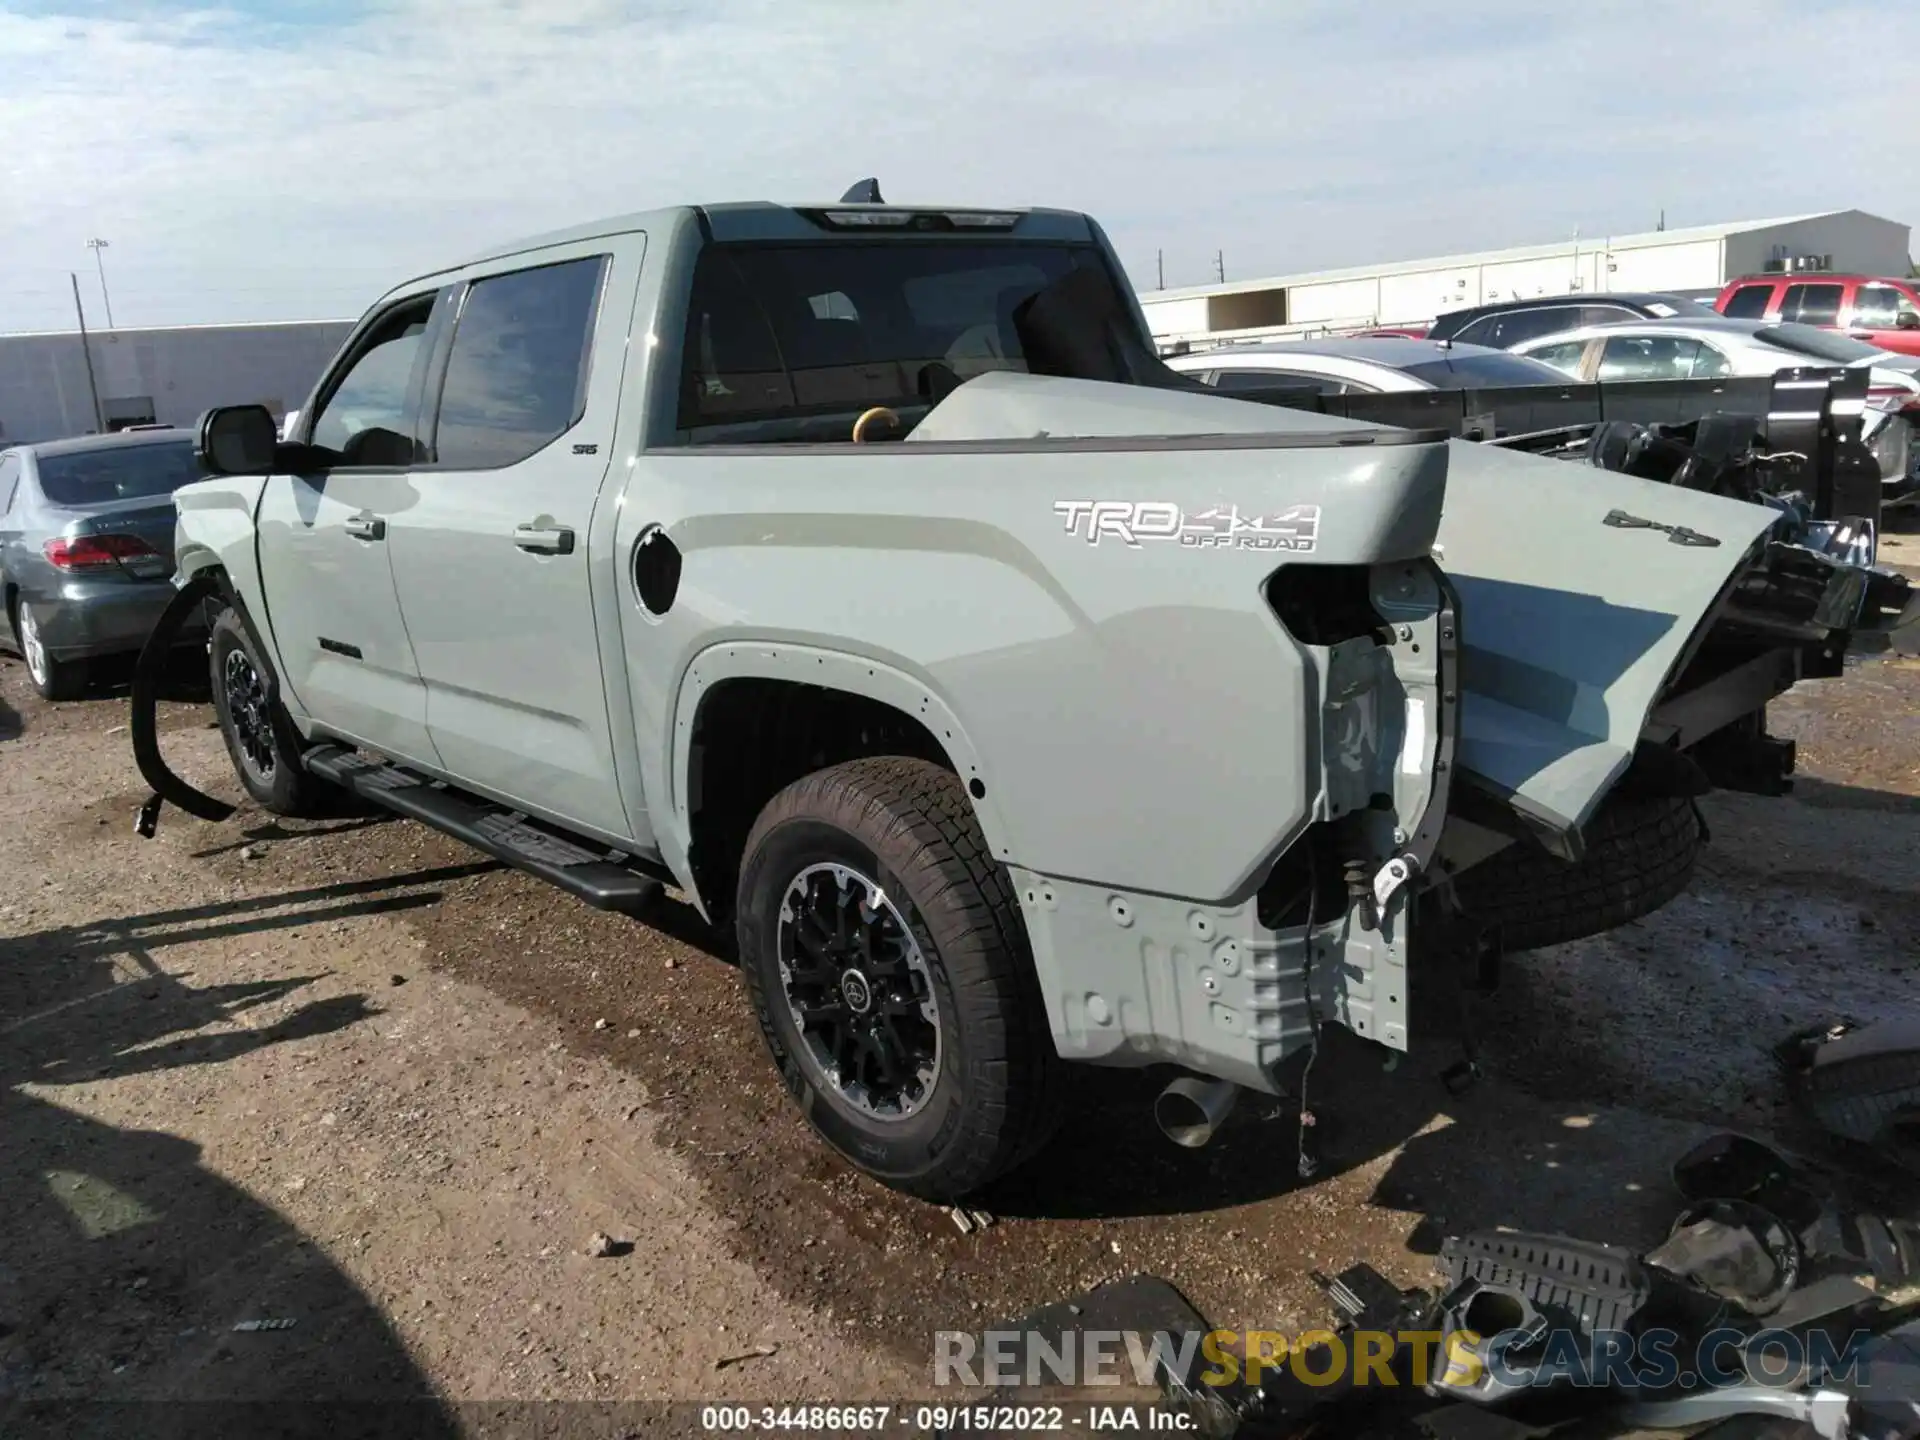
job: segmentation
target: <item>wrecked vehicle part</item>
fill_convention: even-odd
[[[1920,1434],[1920,1322],[1910,1322],[1877,1333],[1861,1346],[1857,1381],[1838,1382],[1853,1395],[1856,1433],[1863,1440],[1911,1440]]]
[[[1823,1389],[1809,1392],[1756,1385],[1740,1386],[1627,1405],[1620,1417],[1629,1423],[1657,1429],[1688,1429],[1732,1417],[1770,1417],[1798,1423],[1819,1440],[1855,1440],[1862,1435],[1852,1427],[1853,1398],[1843,1391]]]
[[[1596,488],[1562,466],[1453,440],[1437,553],[1459,600],[1460,700],[1445,827],[1427,881],[1493,864],[1519,840],[1579,863],[1587,826],[1631,762],[1665,681],[1777,517],[1757,506],[1626,477]],[[1259,954],[1260,971],[1248,976],[1245,953],[1286,943],[1254,909],[1208,913],[1206,935],[1188,924],[1191,903],[1131,897],[1123,917],[1107,907],[1114,893],[1029,870],[1015,875],[1022,896],[1054,897],[1027,914],[1041,956],[1101,953],[1097,935],[1130,929],[1119,974],[1109,959],[1058,975],[1043,957],[1062,1053],[1123,1064],[1167,1059],[1263,1089],[1244,1059],[1227,1071],[1194,1062],[1180,1041],[1195,1033],[1222,1049],[1222,1026],[1276,1038],[1250,1050],[1261,1068],[1304,1043],[1311,1032],[1296,941],[1286,962]],[[1352,421],[1256,404],[1206,405],[1208,397],[990,374],[957,389],[918,426],[904,444],[988,442],[1043,434],[1085,442],[1130,434],[1335,432]],[[1340,918],[1313,976],[1341,968],[1349,977],[1321,1012],[1366,1038],[1405,1048],[1404,985],[1404,952],[1392,914],[1372,933],[1342,907],[1321,912]],[[1655,908],[1685,882],[1700,835],[1690,802],[1649,806],[1678,853],[1654,883],[1640,887],[1640,906]],[[1301,891],[1310,856],[1323,856],[1318,881],[1336,895],[1346,868],[1330,833],[1313,842],[1301,836],[1277,862]],[[1661,534],[1605,526],[1614,508],[1715,537],[1718,547],[1668,546]],[[1467,831],[1468,787],[1485,792],[1493,822]],[[1617,879],[1602,865],[1568,882],[1579,891]],[[1492,871],[1482,881],[1516,897],[1527,895],[1529,876],[1501,883]],[[1327,688],[1338,693],[1344,653],[1329,646]],[[1241,941],[1211,966],[1204,962],[1221,935]],[[1574,934],[1621,922],[1580,913]],[[1627,863],[1641,848],[1626,837],[1609,851]],[[1369,648],[1347,640],[1353,665],[1372,664]],[[1419,635],[1393,653],[1398,667]],[[1132,1016],[1147,1041],[1128,1038]],[[1390,953],[1372,954],[1384,936]]]
[[[1428,1381],[1428,1394],[1496,1406],[1522,1392],[1537,1394],[1575,1381],[1574,1374],[1553,1374],[1544,1385],[1539,1378],[1553,1337],[1572,1334],[1589,1341],[1603,1333],[1613,1337],[1638,1334],[1651,1320],[1682,1311],[1679,1289],[1625,1248],[1558,1236],[1489,1231],[1448,1238],[1440,1253],[1451,1283],[1437,1302],[1437,1323],[1447,1367]]]
[[[1782,1218],[1745,1200],[1722,1199],[1701,1202],[1690,1207],[1674,1221],[1667,1240],[1644,1255],[1647,1264],[1681,1277],[1752,1316],[1764,1316],[1778,1310],[1799,1283],[1805,1259],[1799,1238]]]
[[[1856,1144],[1866,1146],[1911,1171],[1920,1172],[1920,1020],[1897,1019],[1856,1026],[1845,1023],[1798,1032],[1776,1048],[1795,1098],[1830,1132]]]
[[[1223,1384],[1202,1378],[1214,1364],[1197,1345],[1176,1352],[1158,1367],[1162,1391],[1170,1405],[1194,1417],[1198,1432],[1225,1440],[1291,1440],[1292,1436],[1361,1434],[1367,1419],[1387,1410],[1382,1423],[1428,1404],[1415,1384],[1414,1336],[1429,1329],[1434,1297],[1424,1289],[1403,1290],[1363,1262],[1330,1277],[1313,1274],[1338,1313],[1334,1328],[1298,1354],[1276,1354],[1251,1364],[1249,1356],[1237,1355],[1232,1376]],[[1354,1363],[1335,1364],[1338,1353],[1352,1357],[1361,1337],[1403,1337],[1386,1352],[1369,1351],[1369,1383],[1359,1382]],[[1377,1373],[1383,1368],[1392,1383],[1382,1383]]]
[[[157,729],[157,704],[178,633],[214,598],[231,599],[219,572],[200,572],[185,580],[158,618],[137,661],[131,686],[129,730],[137,767],[153,792],[140,808],[135,823],[136,833],[148,839],[154,835],[162,803],[170,803],[194,817],[218,823],[231,817],[236,807],[202,792],[184,780],[166,764],[159,747]]]
[[[1787,1231],[1802,1256],[1803,1270],[1843,1268],[1850,1273],[1869,1274],[1880,1286],[1898,1288],[1920,1279],[1920,1224],[1863,1208],[1840,1177],[1823,1173],[1810,1162],[1788,1156],[1751,1137],[1729,1133],[1709,1137],[1676,1161],[1672,1171],[1675,1187],[1693,1210],[1728,1204],[1746,1207],[1756,1233],[1746,1244],[1780,1254],[1785,1248],[1777,1238],[1763,1241],[1758,1235],[1769,1216]],[[1761,1261],[1750,1255],[1754,1275],[1761,1273]],[[1748,1302],[1749,1312],[1762,1313]]]

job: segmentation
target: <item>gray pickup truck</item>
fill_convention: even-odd
[[[856,1166],[928,1198],[961,1198],[1036,1151],[1059,1116],[1061,1061],[1181,1067],[1160,1118],[1175,1137],[1198,1144],[1241,1089],[1287,1094],[1326,1022],[1397,1051],[1409,1045],[1411,969],[1444,973],[1494,942],[1519,951],[1624,924],[1678,894],[1705,838],[1693,797],[1780,765],[1764,705],[1822,657],[1834,664],[1861,619],[1859,570],[1793,543],[1776,509],[1452,439],[1224,398],[1159,364],[1133,294],[1099,226],[1074,212],[886,206],[875,197],[811,206],[737,204],[647,212],[522,241],[395,287],[358,325],[284,440],[257,406],[209,411],[198,435],[206,479],[178,491],[177,614],[210,606],[214,705],[245,792],[275,814],[310,814],[340,788],[441,829],[599,906],[641,912],[670,884],[732,941],[769,1050],[809,1122]],[[232,808],[181,784],[154,747],[150,685],[135,684],[134,745],[156,796],[215,819]]]

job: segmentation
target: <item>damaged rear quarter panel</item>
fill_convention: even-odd
[[[695,658],[716,646],[763,642],[870,660],[909,677],[948,708],[981,766],[997,856],[1035,871],[1135,891],[1218,900],[1245,895],[1278,849],[1306,823],[1320,799],[1320,664],[1274,618],[1261,587],[1287,555],[1071,534],[1056,501],[1169,502],[1190,513],[1235,503],[1243,514],[1321,505],[1314,564],[1354,564],[1425,556],[1445,489],[1444,447],[1435,444],[1362,447],[1078,449],[1035,441],[1010,453],[871,446],[823,453],[647,452],[630,479],[616,552],[625,555],[646,524],[659,522],[684,555],[678,601],[664,617],[646,615],[627,586],[622,620],[650,794],[673,796],[672,849],[683,849],[690,829],[685,781],[691,710],[681,690]]]

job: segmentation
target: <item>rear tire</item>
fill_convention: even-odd
[[[313,818],[327,813],[327,786],[303,769],[299,758],[306,746],[278,700],[267,701],[266,680],[271,672],[265,659],[258,653],[237,611],[227,607],[212,623],[209,634],[210,685],[221,732],[241,785],[254,801],[272,814],[295,818]]]
[[[84,694],[88,677],[85,661],[57,659],[46,650],[31,602],[17,600],[13,621],[16,639],[33,685],[42,698],[50,702],[60,702],[78,699]]]
[[[965,791],[955,775],[926,761],[882,756],[849,762],[811,774],[785,788],[764,808],[747,841],[739,878],[736,925],[742,973],[769,1050],[788,1089],[816,1131],[852,1163],[894,1189],[944,1203],[961,1199],[1033,1154],[1058,1124],[1061,1072],[1021,919],[1005,871],[992,857]]]
[[[1693,801],[1682,797],[1646,797],[1617,794],[1606,799],[1587,828],[1587,850],[1581,862],[1566,862],[1531,844],[1517,843],[1461,874],[1455,882],[1458,901],[1471,920],[1498,925],[1503,950],[1526,951],[1597,935],[1653,913],[1685,890],[1707,838]]]

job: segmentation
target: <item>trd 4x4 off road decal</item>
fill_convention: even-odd
[[[1141,502],[1068,500],[1055,502],[1054,511],[1064,519],[1066,532],[1097,546],[1106,537],[1135,548],[1150,540],[1173,541],[1190,548],[1225,548],[1309,553],[1316,549],[1321,507],[1314,505],[1298,505],[1267,514],[1242,514],[1236,505],[1214,506],[1190,514],[1171,502]]]

